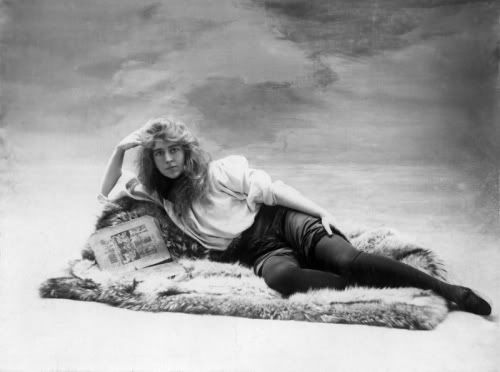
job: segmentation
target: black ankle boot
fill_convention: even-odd
[[[350,267],[351,281],[356,284],[373,286],[378,287],[406,287],[411,286],[426,289],[430,289],[444,298],[457,304],[458,309],[480,315],[491,315],[491,306],[469,288],[450,284],[437,279],[413,267],[386,257],[362,252],[352,261]]]
[[[488,302],[483,299],[479,296],[473,291],[469,288],[463,287],[459,287],[461,292],[460,296],[455,302],[460,310],[469,312],[480,315],[486,316],[491,314],[491,307]]]

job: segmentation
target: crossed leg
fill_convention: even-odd
[[[384,256],[359,251],[340,235],[324,236],[316,242],[312,237],[321,227],[317,219],[291,210],[285,218],[284,236],[287,241],[295,250],[305,252],[309,262],[313,262],[313,268],[301,267],[297,259],[289,255],[278,255],[269,257],[262,266],[262,276],[270,287],[287,296],[293,293],[322,288],[344,289],[348,284],[354,284],[378,287],[415,287],[432,290],[450,301],[454,302],[463,310],[483,315],[487,315],[491,313],[490,305],[468,288],[450,284],[435,278],[411,266]]]
[[[297,292],[305,292],[311,289],[331,288],[340,290],[345,288],[347,284],[347,280],[340,276],[330,272],[305,268],[300,267],[298,260],[291,255],[276,255],[269,258],[265,261],[262,267],[262,276],[268,286],[286,296],[290,295]]]

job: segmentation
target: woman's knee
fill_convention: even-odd
[[[287,296],[295,292],[294,283],[298,276],[298,271],[301,269],[295,263],[287,260],[283,261],[272,257],[267,260],[262,269],[262,276],[266,284],[271,288],[277,291],[282,295]]]
[[[326,236],[317,243],[314,252],[314,258],[316,262],[321,268],[341,274],[345,274],[350,271],[350,267],[353,261],[361,252],[340,236],[334,234],[332,237]]]

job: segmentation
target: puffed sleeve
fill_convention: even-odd
[[[228,193],[237,198],[245,199],[250,209],[255,210],[257,204],[276,205],[277,203],[275,189],[282,181],[273,182],[269,174],[262,170],[250,168],[247,159],[242,156],[230,156],[214,162],[213,167],[213,174],[215,177],[215,182],[221,187],[222,191]]]

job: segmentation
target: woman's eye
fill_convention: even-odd
[[[173,153],[171,154],[178,152],[179,150],[179,148],[178,147],[174,147],[170,149],[170,153]]]
[[[163,151],[156,151],[155,153],[154,151],[154,156],[162,156],[163,155]]]

